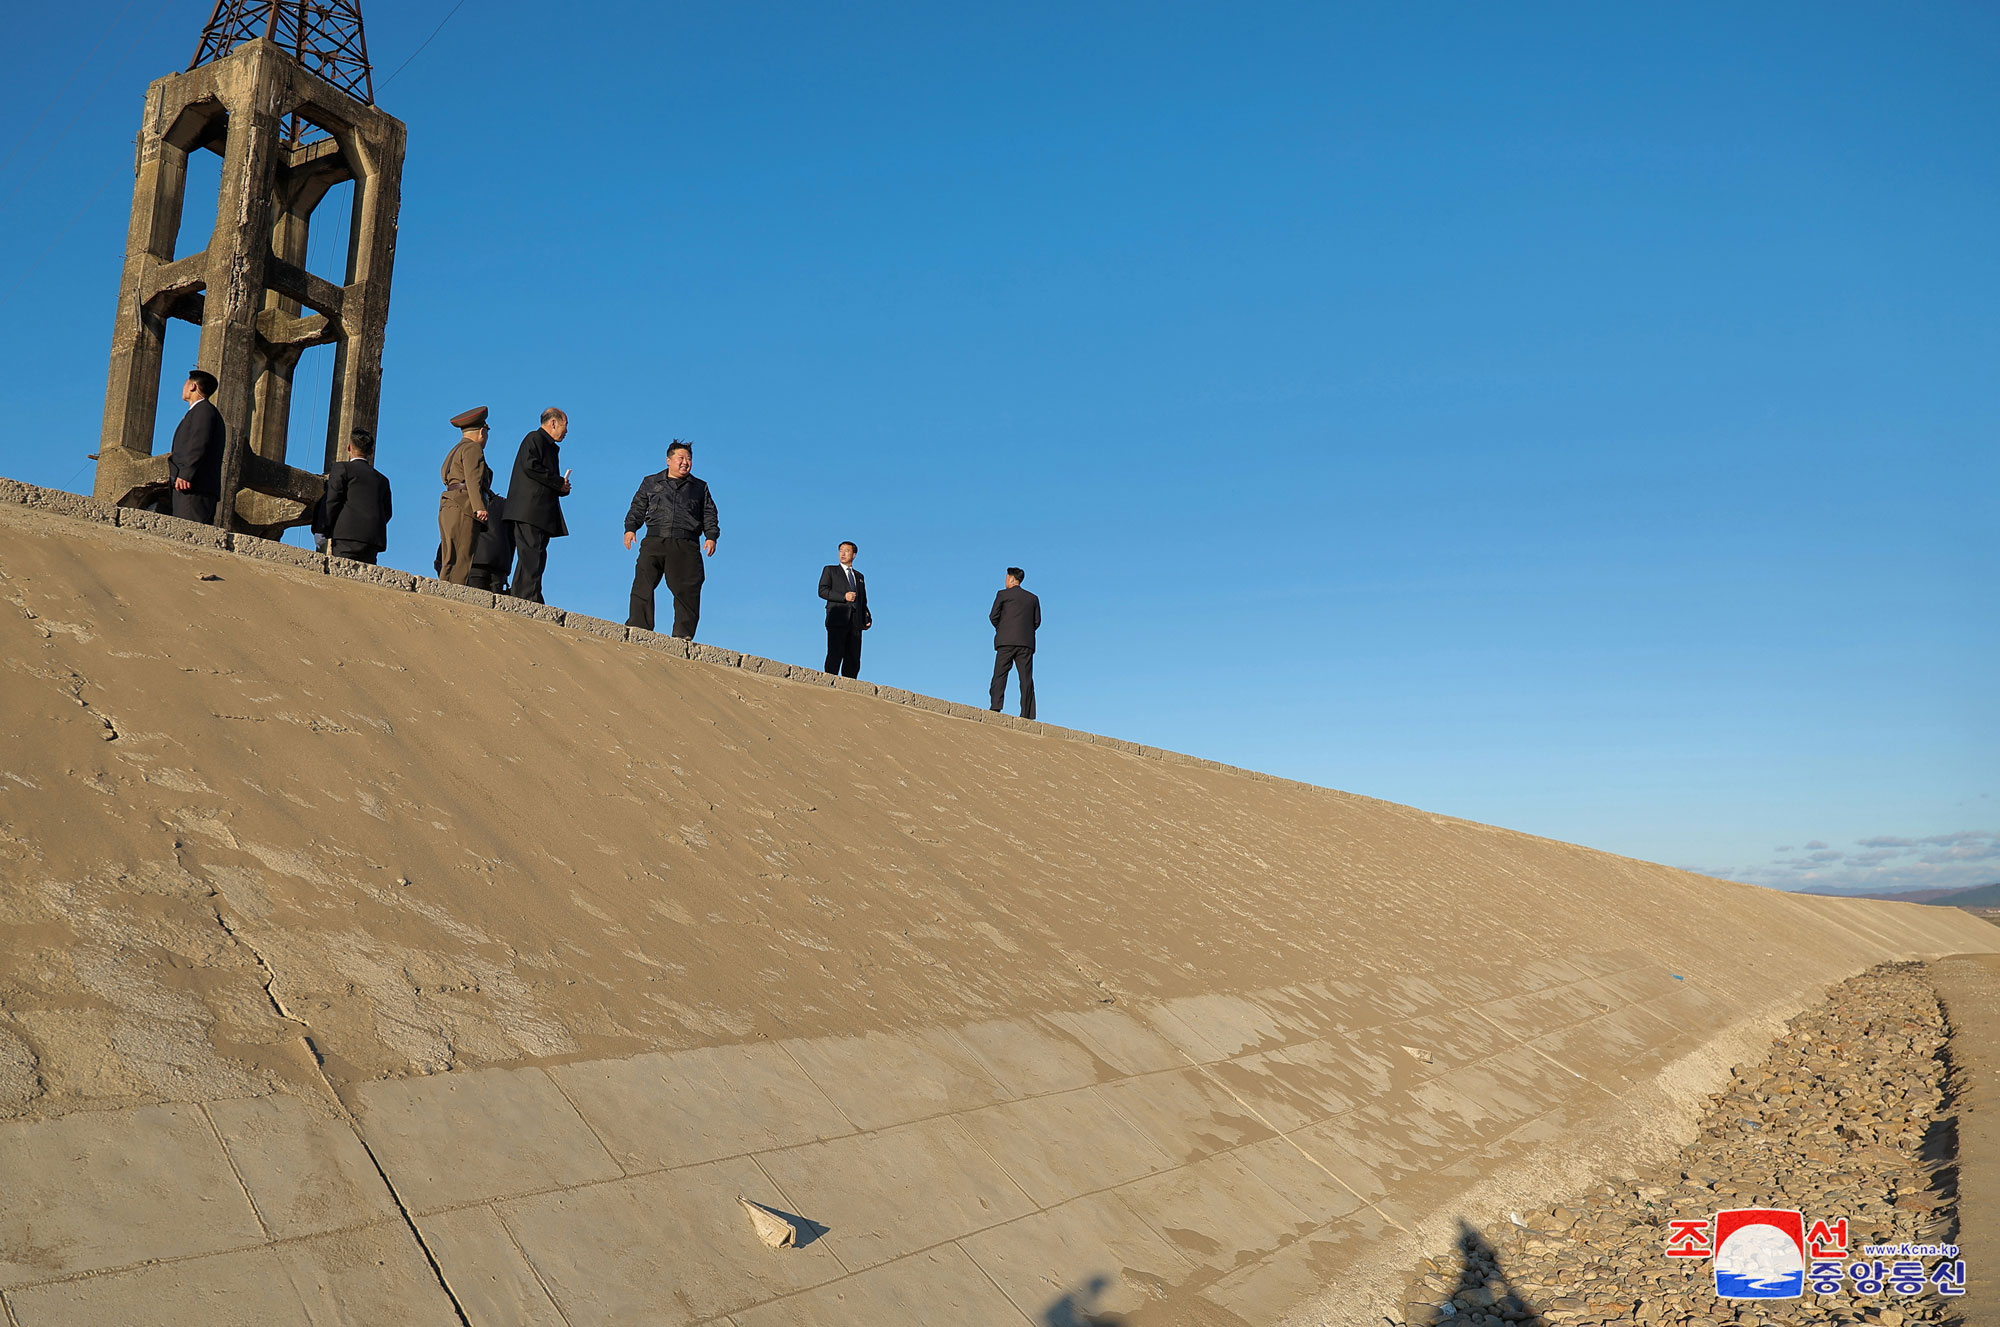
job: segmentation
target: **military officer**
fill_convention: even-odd
[[[440,500],[439,521],[442,543],[440,578],[451,583],[464,585],[472,569],[474,544],[488,521],[492,473],[483,453],[488,436],[487,424],[488,408],[482,405],[453,417],[448,423],[461,430],[461,439],[450,451],[440,473],[445,488]]]

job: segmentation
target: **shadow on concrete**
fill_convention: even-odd
[[[1434,1308],[1428,1317],[1411,1317],[1411,1327],[1424,1327],[1448,1323],[1456,1327],[1486,1327],[1490,1324],[1519,1324],[1528,1327],[1543,1327],[1544,1321],[1538,1309],[1513,1287],[1492,1245],[1477,1228],[1461,1218],[1457,1246],[1460,1259],[1460,1280],[1451,1294],[1455,1311],[1447,1315],[1442,1308]]]
[[[1094,1310],[1093,1306],[1101,1302],[1112,1283],[1112,1278],[1104,1275],[1090,1277],[1081,1287],[1065,1293],[1041,1313],[1038,1320],[1042,1327],[1126,1327],[1129,1319],[1121,1314]]]

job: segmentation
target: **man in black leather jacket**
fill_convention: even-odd
[[[629,551],[641,526],[646,530],[635,568],[627,626],[654,629],[654,593],[663,576],[674,599],[674,636],[692,640],[697,628],[705,572],[701,555],[714,556],[719,536],[718,512],[707,484],[691,474],[691,445],[676,438],[668,448],[666,469],[646,477],[640,484],[626,515],[624,545]]]

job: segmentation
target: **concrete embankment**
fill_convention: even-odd
[[[1406,1267],[1450,1232],[1678,1146],[1707,1093],[1827,985],[1881,961],[2000,948],[2000,931],[1950,910],[1783,895],[1374,801],[704,648],[696,659],[648,633],[352,567],[155,518],[0,484],[0,1116],[0,1296],[19,1327],[86,1322],[1075,1323],[1170,1310],[1176,1322],[1270,1323],[1338,1281],[1356,1313],[1397,1296]],[[760,1244],[738,1196],[803,1217],[801,1248]]]

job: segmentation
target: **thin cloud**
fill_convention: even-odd
[[[1844,893],[1891,893],[1915,890],[1968,888],[2000,880],[2000,830],[1967,830],[1921,837],[1875,836],[1854,841],[1860,852],[1831,849],[1819,839],[1803,843],[1804,855],[1794,855],[1790,845],[1774,848],[1772,861],[1729,868],[1685,868],[1705,874],[1793,891],[1811,890]]]

